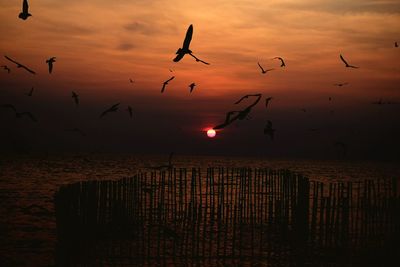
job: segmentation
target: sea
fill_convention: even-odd
[[[168,155],[95,154],[46,154],[30,155],[0,155],[0,266],[55,266],[55,253],[57,240],[53,198],[55,193],[61,185],[77,182],[77,181],[115,179],[132,176],[140,171],[149,171],[152,167],[168,164]],[[282,169],[288,169],[294,172],[300,173],[309,178],[325,182],[346,181],[355,181],[367,179],[393,178],[400,179],[400,162],[386,162],[335,160],[278,159],[262,158],[209,156],[173,155],[172,162],[175,168],[190,168],[195,167],[205,171],[208,167],[240,167]]]

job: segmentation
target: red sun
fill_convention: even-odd
[[[210,138],[212,138],[216,136],[216,131],[214,129],[211,129],[207,130],[207,136]]]

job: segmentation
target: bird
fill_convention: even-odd
[[[338,83],[332,84],[335,86],[341,87],[350,83],[346,82],[344,83]]]
[[[190,94],[191,93],[196,85],[195,83],[191,83],[189,86],[190,90]]]
[[[165,89],[167,84],[176,77],[174,76],[173,76],[164,82],[163,83],[162,90],[161,88],[161,93],[163,93]]]
[[[271,101],[272,99],[272,97],[268,97],[267,99],[266,97],[266,100],[265,105],[267,109],[270,99]]]
[[[79,105],[79,95],[77,94],[73,91],[72,90],[72,95],[71,96],[74,100],[75,103],[78,108]]]
[[[129,113],[131,119],[133,115],[133,112],[131,106],[128,106],[127,110]]]
[[[331,101],[332,99],[333,98],[329,97],[328,100]]]
[[[397,49],[398,45],[397,40],[394,44],[394,45]]]
[[[30,118],[32,121],[37,122],[37,120],[31,112],[18,112],[14,105],[8,104],[2,104],[0,107],[12,109],[15,114],[15,115],[17,118],[21,118],[25,116],[26,117]]]
[[[28,93],[26,95],[30,97],[33,95],[34,87],[32,87]]]
[[[104,117],[107,113],[112,112],[116,112],[118,109],[118,105],[119,107],[120,103],[119,103],[112,105],[112,106],[103,112],[101,113],[100,118]]]
[[[280,67],[285,67],[286,65],[282,57],[275,57],[272,59],[277,59],[281,61],[281,63]]]
[[[81,130],[82,129],[77,128],[74,128],[70,129],[66,129],[65,131],[71,132],[75,132],[79,134],[84,137],[86,136],[86,133]]]
[[[265,135],[269,135],[272,141],[274,139],[274,135],[275,129],[272,128],[272,122],[269,120],[268,120],[266,125],[264,129],[264,133]]]
[[[9,67],[5,65],[0,66],[9,73],[11,72],[9,71],[11,71]]]
[[[261,70],[262,74],[266,74],[268,71],[275,70],[272,68],[273,69],[268,69],[264,70],[262,66],[261,66],[259,62],[258,61],[258,65]]]
[[[22,11],[19,15],[18,17],[23,20],[26,20],[29,16],[33,16],[29,13],[29,7],[28,2],[27,0],[23,0],[22,7]]]
[[[37,74],[34,71],[23,65],[14,60],[9,57],[5,55],[4,57],[8,60],[12,62],[17,65],[17,68],[22,68],[31,73],[32,74]]]
[[[345,63],[345,67],[350,68],[359,68],[359,67],[352,65],[348,64],[346,60],[345,60],[341,54],[340,55],[340,59]]]
[[[133,81],[131,78],[129,79],[130,83],[134,83],[134,79]]]
[[[193,55],[192,51],[189,49],[190,43],[192,39],[193,31],[193,25],[191,24],[188,28],[186,34],[182,47],[183,48],[178,48],[178,50],[176,52],[176,56],[173,60],[174,62],[178,62],[186,55],[184,54],[188,54],[194,58],[195,58],[196,62],[200,62],[208,65],[210,64],[200,59]]]
[[[242,120],[246,118],[248,118],[249,113],[250,113],[252,108],[258,103],[262,96],[261,94],[252,94],[250,95],[246,95],[244,96],[236,102],[235,103],[235,104],[239,104],[242,100],[251,96],[254,96],[258,98],[251,104],[244,109],[243,110],[235,111],[230,111],[227,113],[225,121],[222,123],[212,128],[216,130],[224,128],[229,125],[236,120]]]
[[[53,67],[53,63],[56,62],[56,57],[52,57],[46,60],[47,65],[48,64],[49,68],[49,72],[51,75]]]

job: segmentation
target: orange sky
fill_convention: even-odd
[[[400,48],[394,48],[394,41],[400,42],[400,1],[294,0],[290,1],[208,0],[197,1],[185,0],[180,1],[148,0],[129,1],[119,0],[72,0],[66,1],[40,0],[30,1],[30,12],[33,16],[25,21],[18,19],[22,0],[8,1],[0,0],[0,55],[7,55],[37,71],[35,76],[16,68],[2,57],[0,64],[12,67],[11,75],[1,70],[0,77],[1,89],[25,91],[32,86],[57,99],[69,95],[71,90],[78,92],[84,102],[85,98],[99,103],[99,110],[110,103],[129,101],[143,109],[155,109],[163,107],[176,112],[191,112],[201,119],[195,123],[199,129],[219,123],[237,98],[248,93],[262,93],[275,98],[275,108],[292,109],[326,105],[319,97],[342,96],[344,106],[353,103],[362,105],[381,98],[400,102]],[[212,64],[207,66],[196,62],[188,56],[178,63],[172,62],[176,49],[181,46],[187,28],[191,23],[195,27],[191,48],[197,56]],[[48,75],[45,60],[53,55],[57,57],[53,75]],[[351,64],[358,65],[360,69],[346,69],[338,57],[341,52]],[[163,95],[160,94],[161,84],[172,75],[176,76]],[[266,68],[277,68],[266,75],[261,75],[257,65],[258,60]],[[284,57],[287,68],[279,68],[279,62],[270,59],[276,56]],[[193,93],[189,95],[187,86],[192,82],[198,84]],[[339,88],[331,85],[338,82],[350,82],[349,86]],[[129,83],[129,78],[136,80],[133,85]]]

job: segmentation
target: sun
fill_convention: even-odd
[[[211,129],[207,130],[207,136],[210,138],[212,138],[216,136],[216,131],[214,129]]]

